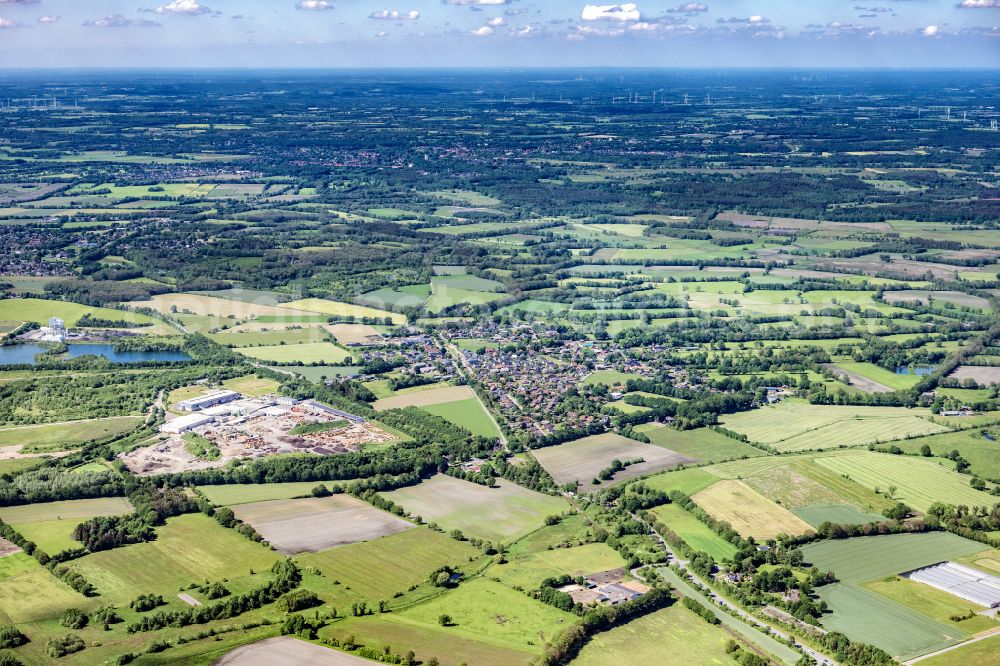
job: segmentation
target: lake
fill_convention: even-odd
[[[102,356],[114,363],[124,364],[153,361],[186,361],[191,360],[190,356],[183,352],[175,351],[128,351],[116,352],[113,344],[91,344],[69,344],[67,357],[74,358],[89,355],[95,355]],[[35,356],[46,351],[46,346],[28,343],[0,347],[0,365],[28,364],[35,365]]]
[[[901,366],[896,369],[896,374],[905,375],[913,374],[919,376],[925,376],[934,372],[934,366]]]

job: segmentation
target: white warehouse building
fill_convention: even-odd
[[[159,427],[160,431],[169,434],[181,434],[202,426],[210,424],[215,422],[216,418],[213,416],[205,414],[191,414],[168,421]]]
[[[228,390],[218,390],[209,392],[197,397],[178,402],[176,406],[178,410],[192,412],[200,411],[209,407],[234,401],[242,397],[239,392]]]

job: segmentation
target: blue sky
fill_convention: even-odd
[[[643,0],[618,4],[575,0],[0,0],[0,67],[318,67],[475,66],[842,67],[1000,67],[1000,0],[706,0],[702,2]]]

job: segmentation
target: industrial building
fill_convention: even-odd
[[[235,391],[227,390],[219,390],[206,393],[200,396],[178,402],[176,408],[180,411],[196,412],[214,406],[234,401],[241,398],[241,394]]]
[[[1000,578],[987,574],[966,566],[952,562],[944,562],[910,572],[907,577],[976,604],[990,608],[1000,607]]]
[[[215,422],[216,417],[208,414],[190,414],[169,421],[160,426],[160,431],[169,434],[181,434],[202,426],[210,424]]]

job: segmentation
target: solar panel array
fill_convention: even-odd
[[[990,608],[1000,607],[1000,578],[979,571],[963,565],[951,562],[946,562],[913,571],[907,576],[911,579],[944,591],[971,602]]]

